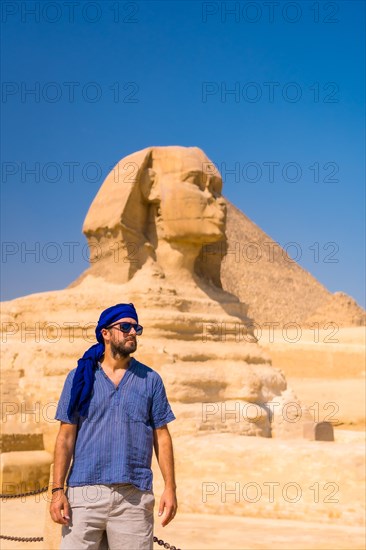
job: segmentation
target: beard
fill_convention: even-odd
[[[114,359],[119,358],[127,358],[130,354],[135,352],[137,348],[137,342],[135,338],[128,338],[125,342],[121,342],[115,343],[112,340],[110,343],[111,349],[111,353]]]

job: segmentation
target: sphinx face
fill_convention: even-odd
[[[169,161],[159,162],[153,164],[157,176],[160,194],[160,219],[164,239],[171,241],[183,241],[200,244],[218,241],[224,236],[226,216],[226,209],[225,202],[221,195],[222,181],[220,174],[206,156],[194,149],[185,149],[181,156],[177,155]]]

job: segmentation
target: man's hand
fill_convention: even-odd
[[[174,518],[177,510],[177,501],[175,489],[171,488],[165,488],[160,500],[158,516],[162,516],[165,511],[165,516],[161,524],[164,527]]]
[[[50,506],[50,514],[53,521],[57,523],[62,524],[68,525],[70,518],[70,508],[68,500],[66,496],[63,491],[56,491],[52,496],[52,500]],[[63,512],[64,515],[62,515],[62,510]]]
[[[64,487],[64,481],[68,471],[73,453],[77,432],[77,424],[71,424],[61,421],[59,432],[56,439],[54,455],[53,481],[51,485],[55,488]],[[62,525],[67,524],[70,518],[70,508],[68,500],[63,490],[59,490],[52,494],[52,498],[50,506],[50,514],[53,521]],[[64,515],[60,514],[63,510]]]

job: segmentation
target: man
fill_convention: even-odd
[[[109,550],[151,550],[153,546],[153,512],[155,500],[152,488],[151,460],[153,447],[165,482],[165,488],[160,500],[159,515],[163,515],[162,526],[166,525],[174,518],[177,508],[174,462],[172,443],[167,424],[175,418],[167,399],[163,383],[159,374],[130,356],[137,348],[136,335],[142,334],[143,327],[138,324],[138,316],[133,304],[118,304],[103,311],[95,331],[98,343],[89,348],[78,362],[78,367],[70,372],[66,379],[55,417],[61,424],[55,447],[52,498],[50,513],[53,520],[62,525],[61,550],[99,550],[104,532],[107,533]],[[63,490],[65,478],[73,456],[73,461],[67,480],[67,490]]]

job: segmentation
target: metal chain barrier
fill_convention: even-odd
[[[41,542],[45,539],[42,537],[16,537],[12,536],[0,535],[0,539],[15,541],[20,542]]]
[[[29,496],[42,493],[48,491],[48,487],[47,486],[42,488],[28,492],[12,495],[4,494],[0,494],[0,498],[4,499],[13,498],[18,498],[26,496]]]
[[[179,549],[178,549],[174,546],[170,545],[169,543],[165,542],[162,539],[158,539],[158,538],[154,536],[153,539],[153,541],[157,543],[158,545],[163,546],[164,546],[164,548],[172,550],[181,550]]]
[[[19,498],[33,495],[42,493],[48,491],[48,486],[28,492],[12,495],[0,494],[0,498],[4,499],[13,498]],[[0,533],[0,539],[15,541],[20,542],[41,542],[45,539],[42,537],[18,537],[2,535]],[[154,542],[168,550],[181,550],[175,546],[163,541],[162,539],[159,539],[155,536],[153,536],[153,542]]]

